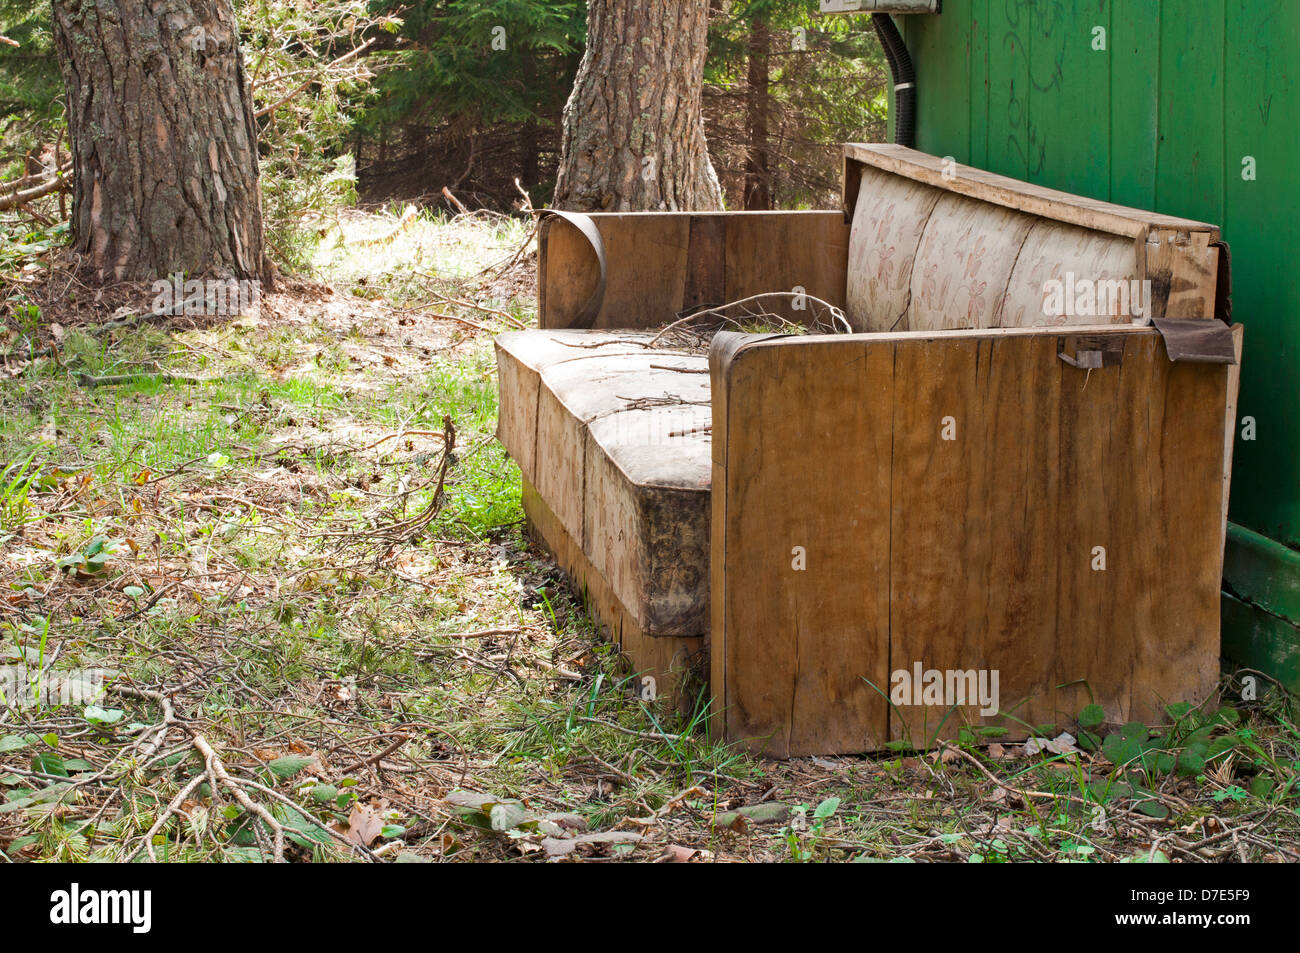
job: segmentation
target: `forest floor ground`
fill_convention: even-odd
[[[79,282],[59,248],[10,236],[0,251],[0,470],[0,863],[53,859],[499,861],[575,860],[1158,861],[1300,860],[1300,743],[1292,700],[1262,681],[1256,699],[1241,702],[1241,683],[1225,675],[1222,705],[1170,706],[1167,726],[1102,728],[1087,710],[1072,724],[1034,727],[1054,742],[1041,750],[965,731],[946,746],[854,757],[762,761],[706,737],[703,713],[672,715],[632,697],[630,676],[549,559],[525,538],[518,472],[493,437],[497,407],[492,333],[535,323],[532,253],[518,255],[528,223],[483,213],[448,219],[353,212],[323,241],[312,279],[283,279],[246,314],[157,316],[147,285],[94,289]]]

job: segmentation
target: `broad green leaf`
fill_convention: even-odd
[[[517,827],[527,819],[527,812],[519,802],[499,802],[491,805],[487,812],[491,828],[496,831],[506,831]]]
[[[1133,721],[1125,724],[1120,730],[1120,735],[1127,740],[1135,740],[1141,742],[1145,742],[1149,736],[1149,731],[1145,723]]]
[[[287,755],[270,761],[267,766],[273,773],[282,778],[289,778],[306,768],[314,762],[312,758],[299,755]]]
[[[817,806],[814,812],[814,818],[818,818],[823,819],[832,816],[838,808],[841,802],[838,797],[832,797],[824,800]]]
[[[20,810],[29,806],[35,803],[35,798],[29,795],[8,800],[0,807],[0,814],[4,814]]]
[[[1238,738],[1234,735],[1226,735],[1213,740],[1207,749],[1206,754],[1206,759],[1211,760],[1235,748],[1238,742]]]
[[[31,763],[31,770],[44,774],[67,778],[68,772],[62,759],[55,752],[40,752],[33,756]]]
[[[329,832],[310,821],[297,812],[286,809],[276,814],[283,813],[282,821],[287,828],[286,835],[289,839],[300,846],[308,847],[312,844],[325,844],[330,843],[332,839]]]
[[[84,717],[90,722],[94,724],[107,725],[117,723],[123,718],[124,714],[122,710],[101,708],[97,706],[87,706],[84,712]]]
[[[1158,819],[1164,819],[1168,817],[1170,812],[1168,806],[1156,799],[1153,793],[1148,791],[1138,791],[1138,797],[1134,802],[1134,807],[1140,812],[1148,816]]]
[[[1086,728],[1092,728],[1101,724],[1105,717],[1103,707],[1095,703],[1085,706],[1079,714],[1078,719],[1079,725]]]

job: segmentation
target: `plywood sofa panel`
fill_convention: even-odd
[[[723,604],[712,634],[711,663],[715,724],[723,736],[774,757],[876,748],[887,740],[887,711],[866,680],[887,684],[889,651],[889,467],[891,437],[893,354],[890,345],[879,346],[868,336],[815,338],[798,347],[753,347],[726,354],[727,335],[720,335],[715,406],[725,401],[725,430],[714,429],[714,444],[726,446],[714,488],[715,545],[711,596]]]
[[[593,327],[634,329],[659,328],[675,318],[683,309],[720,304],[755,294],[799,288],[838,307],[843,307],[850,228],[839,211],[737,212],[693,213],[657,212],[633,213],[591,213],[590,218],[601,236],[606,262],[606,293]],[[553,216],[542,222],[539,258],[539,323],[542,328],[571,327],[598,284],[600,272],[595,251],[574,225]],[[782,309],[790,319],[801,323],[808,313]]]
[[[724,457],[714,468],[714,579],[713,686],[725,735],[772,755],[856,751],[884,719],[890,737],[921,745],[971,726],[1003,726],[1014,738],[1032,724],[1066,722],[1094,699],[1112,722],[1160,720],[1165,703],[1207,699],[1216,683],[1222,477],[1226,463],[1220,428],[1236,382],[1228,365],[1170,363],[1159,335],[1151,328],[1095,326],[1082,329],[960,331],[738,341],[729,335],[718,344],[715,399],[725,407]],[[932,704],[889,704],[892,676],[914,670],[998,674],[998,695],[993,713],[946,698]],[[792,388],[800,406],[835,406],[841,427],[818,426],[816,418],[776,423],[770,396],[796,367],[798,379],[843,383],[844,368],[860,374],[873,363],[890,371],[850,388],[865,400],[853,408],[817,389]],[[1123,350],[1121,363],[1088,372],[1070,367],[1057,356],[1108,337]],[[793,570],[786,543],[809,538],[806,571]],[[813,460],[836,480],[781,480],[778,474],[797,474]],[[882,508],[859,536],[835,532],[858,526],[873,501]],[[811,718],[801,702],[813,696],[823,717]],[[793,486],[817,502],[804,506]],[[888,433],[887,451],[870,454]]]

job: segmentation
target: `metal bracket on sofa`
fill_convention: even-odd
[[[1075,355],[1066,354],[1064,350],[1066,338],[1058,338],[1057,355],[1060,360],[1072,367],[1087,370],[1118,366],[1122,363],[1124,342],[1121,338],[1101,336],[1080,336],[1075,339]]]

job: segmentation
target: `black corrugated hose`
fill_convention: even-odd
[[[872,13],[872,23],[877,33],[889,65],[894,85],[896,113],[894,142],[909,147],[915,147],[916,102],[917,96],[915,70],[908,50],[891,16],[885,13]]]

